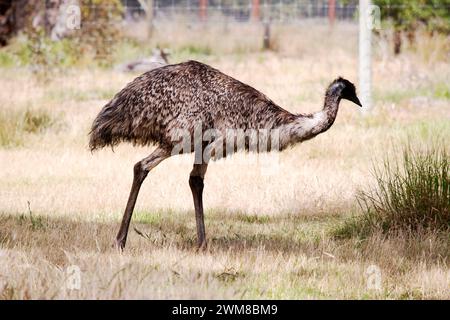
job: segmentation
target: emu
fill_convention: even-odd
[[[225,137],[227,129],[252,130],[277,130],[279,134],[278,149],[283,150],[292,145],[308,140],[329,129],[335,121],[341,99],[346,99],[362,106],[355,92],[355,86],[349,81],[340,77],[333,81],[326,90],[323,109],[318,112],[310,114],[293,114],[283,109],[259,91],[205,64],[195,61],[190,61],[182,63],[164,66],[150,71],[136,78],[117,94],[102,109],[92,124],[89,146],[91,151],[108,146],[113,147],[121,142],[130,142],[140,146],[157,145],[151,154],[135,164],[133,180],[128,200],[115,244],[120,250],[125,247],[130,222],[140,188],[148,173],[160,163],[173,155],[173,151],[179,143],[179,131],[189,132],[190,137],[194,135],[196,123],[201,123],[202,129],[213,129],[220,133],[221,137]],[[205,231],[202,196],[204,187],[204,179],[208,165],[208,159],[202,159],[194,163],[189,179],[194,204],[197,230],[198,248],[205,249],[207,245]],[[202,141],[201,148],[202,152],[215,145],[226,143],[226,139],[216,138],[211,141]],[[189,153],[194,151],[195,147],[193,142],[180,153]],[[244,148],[250,151],[249,139],[245,139]],[[222,156],[211,152],[215,159]],[[265,150],[252,150],[260,153]]]
[[[169,51],[165,49],[157,48],[153,50],[153,55],[149,58],[141,59],[130,62],[125,64],[120,65],[115,69],[118,71],[124,72],[143,73],[169,64],[168,59],[170,55]]]

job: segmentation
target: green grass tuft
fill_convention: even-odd
[[[362,214],[351,218],[334,230],[334,235],[339,238],[347,238],[355,236],[364,238],[375,232],[390,233],[405,231],[409,233],[415,233],[428,230],[447,232],[450,228],[450,187],[448,174],[449,170],[449,158],[446,148],[432,147],[424,151],[418,151],[407,147],[403,152],[403,157],[401,161],[385,159],[381,166],[375,167],[374,176],[377,182],[375,187],[367,191],[360,191],[357,197],[360,206],[363,212]]]
[[[207,56],[212,54],[212,50],[209,46],[205,45],[197,45],[189,44],[191,45],[186,45],[180,48],[179,51],[185,54],[197,56],[203,56],[201,55]]]
[[[46,110],[24,110],[18,111],[4,110],[0,112],[0,146],[5,147],[23,145],[26,134],[38,134],[53,126],[57,122]]]

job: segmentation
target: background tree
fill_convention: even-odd
[[[373,0],[373,4],[378,5],[381,10],[381,19],[386,23],[392,25],[394,32],[393,38],[394,48],[394,54],[400,54],[402,45],[402,35],[406,34],[410,42],[414,44],[415,38],[415,33],[418,28],[423,27],[429,32],[431,36],[436,32],[450,34],[450,0]]]
[[[9,0],[0,1],[0,45],[6,45],[12,36],[21,32],[28,36],[33,41],[46,37],[54,41],[60,40],[63,38],[67,38],[74,42],[74,47],[80,48],[80,54],[84,54],[88,51],[93,53],[96,58],[103,58],[107,56],[113,43],[119,35],[119,25],[122,20],[123,12],[123,7],[120,0]],[[72,30],[68,30],[66,20],[66,7],[71,4],[80,6],[80,28]]]
[[[81,12],[81,24],[80,29],[75,32],[71,37],[76,41],[83,53],[87,51],[93,53],[96,59],[104,59],[108,60],[111,56],[111,52],[121,35],[120,28],[123,18],[123,7],[120,0],[80,0]]]

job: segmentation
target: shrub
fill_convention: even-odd
[[[15,146],[23,144],[24,140],[26,134],[38,134],[53,126],[57,122],[47,111],[41,110],[31,110],[13,111],[9,110],[0,112],[0,146],[6,147]]]
[[[382,12],[381,19],[390,23],[394,29],[394,50],[395,54],[400,54],[402,43],[402,38],[401,33],[406,32],[410,42],[415,42],[415,33],[420,26],[425,27],[430,34],[437,33],[441,33],[447,35],[450,33],[450,23],[448,23],[450,15],[450,11],[448,10],[449,0],[374,0],[373,4],[381,7]]]
[[[197,45],[189,44],[180,48],[179,52],[180,51],[189,55],[210,55],[213,53],[212,52],[211,48],[207,45]]]
[[[123,7],[120,0],[79,0],[81,25],[79,29],[70,30],[59,40],[52,39],[50,32],[43,22],[38,23],[33,21],[44,21],[44,19],[32,19],[32,17],[44,16],[45,10],[51,10],[37,3],[30,4],[22,27],[19,32],[16,41],[11,41],[11,45],[0,52],[0,66],[25,65],[30,65],[35,73],[42,76],[42,80],[47,80],[54,71],[94,59],[99,65],[109,65],[112,61],[112,54],[116,44],[121,38],[120,26],[122,21]],[[64,5],[61,0],[58,5]]]
[[[448,154],[446,148],[432,147],[424,151],[418,151],[408,148],[403,151],[403,159],[399,161],[384,160],[381,166],[375,167],[374,176],[376,180],[376,187],[366,191],[360,191],[357,196],[358,202],[362,210],[362,215],[356,216],[347,221],[334,232],[337,237],[344,237],[357,236],[364,237],[376,231],[384,233],[394,233],[399,231],[418,232],[425,230],[446,231],[450,230],[450,203],[449,164]]]
[[[72,39],[77,43],[80,55],[88,53],[92,54],[97,61],[107,65],[111,62],[112,54],[116,44],[121,39],[120,24],[122,23],[123,7],[120,0],[80,0],[81,10],[81,18],[82,24],[80,29],[72,35]]]

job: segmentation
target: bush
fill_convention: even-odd
[[[0,146],[5,147],[15,146],[23,144],[26,134],[38,134],[53,126],[57,122],[47,111],[41,110],[23,110],[21,111],[4,111],[0,112]]]
[[[450,25],[449,21],[450,15],[448,8],[450,4],[450,0],[374,0],[373,3],[381,8],[381,19],[390,23],[394,29],[394,36],[393,38],[395,54],[400,54],[402,43],[402,38],[401,33],[405,31],[411,43],[415,43],[415,33],[422,25],[427,30],[429,34],[441,33],[447,36],[450,32]]]
[[[190,55],[210,55],[213,53],[212,52],[211,48],[207,45],[196,45],[191,44],[181,47],[180,50],[181,52]]]
[[[36,74],[42,76],[42,80],[48,80],[54,71],[93,60],[100,65],[109,65],[112,61],[112,54],[118,41],[122,39],[120,29],[123,12],[123,6],[119,0],[79,0],[81,17],[81,28],[69,31],[62,39],[55,41],[51,36],[49,31],[43,23],[34,25],[32,17],[43,16],[45,8],[38,7],[34,10],[29,9],[29,16],[18,34],[16,40],[11,41],[10,45],[0,52],[0,66],[29,65]],[[64,4],[61,0],[60,5]]]
[[[120,0],[80,0],[81,10],[81,18],[82,24],[80,29],[72,35],[72,39],[77,43],[80,55],[92,54],[94,58],[102,64],[107,65],[111,63],[111,58],[116,44],[121,39],[120,24],[122,23],[123,7]]]
[[[401,231],[418,232],[425,230],[440,231],[450,231],[450,188],[448,172],[449,167],[448,151],[444,148],[431,148],[422,152],[408,148],[404,150],[402,161],[391,161],[386,159],[381,166],[375,168],[374,175],[377,182],[376,187],[368,191],[360,191],[357,198],[363,214],[352,218],[346,222],[335,231],[336,237],[346,237],[357,236],[364,237],[374,232],[393,233]]]

